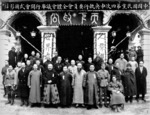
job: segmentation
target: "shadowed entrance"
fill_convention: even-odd
[[[86,59],[90,56],[94,57],[93,56],[93,32],[91,28],[91,26],[60,26],[60,28],[57,32],[57,37],[56,42],[57,48],[59,55],[63,57],[63,58],[76,59],[77,59],[78,55],[81,54],[83,55],[84,59]]]

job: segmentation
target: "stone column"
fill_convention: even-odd
[[[47,55],[49,55],[51,59],[54,55],[55,50],[56,52],[56,32],[58,28],[58,26],[39,26],[37,27],[41,32],[41,43],[42,49],[41,47],[42,51],[41,49],[42,53],[43,61],[45,61],[46,54]]]
[[[92,27],[92,28],[94,32],[94,57],[95,59],[96,55],[100,55],[104,60],[106,62],[108,58],[108,31],[112,28],[109,26],[95,26],[97,27]]]
[[[150,30],[149,30],[145,28],[141,29],[143,30],[140,30],[139,34],[141,35],[141,42],[144,53],[144,64],[150,72]]]

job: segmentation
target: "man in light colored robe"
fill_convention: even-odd
[[[82,64],[79,62],[77,65],[77,70],[74,75],[73,78],[73,87],[74,91],[73,98],[73,103],[77,105],[75,106],[78,107],[80,103],[83,107],[84,101],[84,95],[83,84],[83,80],[86,73],[82,68]]]
[[[36,68],[38,68],[37,64],[34,64],[33,69],[29,74],[28,79],[28,85],[30,89],[29,101],[31,104],[31,106],[32,108],[34,104],[38,104],[41,103],[41,93],[42,79],[42,75],[41,71]]]

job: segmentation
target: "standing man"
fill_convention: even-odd
[[[14,82],[15,76],[15,71],[13,69],[12,65],[10,65],[6,74],[5,80],[5,84],[6,90],[8,97],[8,102],[5,104],[9,104],[13,105],[14,104],[15,94],[15,80]]]
[[[62,72],[63,68],[62,57],[58,56],[57,62],[54,64],[54,68],[58,75]]]
[[[43,65],[43,61],[41,57],[40,59],[40,53],[37,52],[36,54],[35,61],[38,60],[39,60],[41,65]]]
[[[5,84],[4,84],[7,71],[7,70],[9,66],[8,62],[9,61],[5,60],[5,66],[2,68],[1,73],[3,77],[2,79],[2,83],[4,88],[4,95],[3,95],[5,98],[6,94],[6,89]]]
[[[80,63],[78,63],[77,66],[77,70],[74,75],[73,78],[73,87],[74,91],[73,96],[73,103],[76,104],[76,107],[80,106],[79,105],[80,103],[83,107],[84,101],[84,92],[83,87],[82,83],[83,85],[83,80],[86,73],[82,68],[82,64]]]
[[[43,100],[46,108],[46,105],[50,105],[50,104],[56,107],[57,107],[59,102],[60,102],[59,97],[57,85],[57,78],[58,80],[57,75],[58,74],[54,71],[53,67],[54,66],[50,63],[47,68],[48,68],[44,73],[44,82],[45,80],[44,85],[45,83],[44,88],[44,100]]]
[[[89,68],[92,63],[93,65],[92,58],[93,57],[88,57],[88,61],[85,66],[85,70],[86,72],[89,71]]]
[[[31,104],[31,108],[32,107],[36,104],[42,103],[41,102],[41,89],[40,91],[41,88],[40,87],[42,86],[42,82],[41,77],[42,79],[42,74],[40,70],[38,70],[38,68],[37,64],[34,64],[33,69],[29,74],[28,79],[28,85],[30,89],[29,100]]]
[[[16,64],[18,62],[22,62],[23,56],[23,54],[20,48],[18,48],[16,52]]]
[[[99,56],[101,55],[97,55],[95,59],[94,58],[93,62],[95,66],[95,71],[97,71],[101,69],[101,65],[104,61],[102,57]]]
[[[109,58],[108,63],[106,66],[106,69],[109,73],[111,75],[113,68],[114,70],[113,59],[111,58]]]
[[[78,61],[77,59],[76,64],[81,63],[82,65],[83,67],[85,62],[84,63],[82,55],[79,55],[78,57]]]
[[[16,56],[15,47],[12,47],[8,54],[9,60],[8,61],[10,66],[11,64],[14,69],[16,65]]]
[[[28,75],[29,73],[33,68],[33,66],[31,64],[30,60],[27,60],[26,64],[26,68]]]
[[[87,109],[91,109],[93,105],[95,108],[98,108],[98,83],[99,85],[98,80],[98,74],[94,71],[95,67],[92,63],[90,66],[90,71],[88,72],[87,73],[84,78],[83,85],[83,86],[85,89],[85,97],[86,95],[85,100],[85,104],[87,105]]]
[[[145,99],[146,89],[147,91],[146,86],[147,86],[146,83],[147,71],[146,66],[145,68],[143,64],[145,63],[142,61],[139,62],[139,66],[140,67],[136,68],[135,73],[136,78],[137,90],[137,98],[136,96],[137,100],[138,103],[139,99],[139,95],[142,94],[142,99],[145,103],[147,101]]]
[[[29,58],[31,62],[31,65],[35,64],[35,58],[36,60],[35,55],[35,51],[33,51],[32,50],[31,55]]]
[[[115,63],[119,63],[119,67],[122,72],[126,70],[127,60],[124,59],[124,54],[122,52],[120,55],[120,59],[119,57],[115,62]]]
[[[17,62],[17,65],[15,69],[15,78],[16,90],[16,96],[20,96],[18,86],[18,81],[19,83],[18,78],[18,72],[20,71],[21,67],[21,62]]]
[[[47,55],[46,58],[46,60],[43,65],[45,70],[49,69],[48,68],[48,65],[51,64],[53,64],[51,60],[50,55]]]
[[[69,74],[67,66],[64,66],[63,68],[63,72],[60,73],[59,79],[60,89],[59,87],[60,91],[59,90],[60,94],[59,97],[60,95],[60,103],[62,107],[70,107],[71,105],[72,97],[71,93],[72,95],[72,84],[71,86],[72,82],[72,77],[70,73]]]
[[[131,57],[131,61],[128,62],[131,64],[131,69],[132,67],[133,72],[135,72],[135,70],[138,66],[138,64],[135,60],[135,57]]]
[[[75,60],[71,60],[71,64],[68,68],[68,69],[72,76],[74,75],[77,70],[77,66],[75,64]]]
[[[52,59],[53,64],[55,64],[57,60],[58,56],[58,52],[57,51],[54,53],[54,57]]]
[[[26,63],[21,63],[21,69],[18,73],[18,78],[19,82],[18,86],[20,94],[21,101],[21,105],[19,106],[23,106],[25,104],[27,107],[28,105],[28,100],[29,92],[29,88],[27,84],[28,84],[28,73],[26,72],[28,72],[25,67],[26,67],[25,64]]]
[[[131,47],[131,51],[130,49],[128,56],[129,54],[129,61],[131,61],[131,58],[134,57],[136,61],[137,57],[137,54],[135,50],[134,51],[134,47]]]
[[[24,54],[24,57],[22,61],[23,63],[24,61],[25,65],[28,59],[28,54]]]
[[[140,61],[143,61],[143,57],[144,55],[143,50],[140,45],[139,47],[138,45],[137,55],[137,59],[138,65]]]
[[[100,103],[100,107],[102,107],[102,97],[104,97],[104,106],[107,107],[108,107],[107,100],[107,95],[108,97],[107,92],[108,84],[110,80],[110,76],[108,71],[106,70],[105,69],[105,64],[104,62],[101,66],[101,70],[100,70],[96,73],[98,73],[98,75],[100,82],[99,87],[100,85],[100,92],[99,93],[100,97],[99,95]]]

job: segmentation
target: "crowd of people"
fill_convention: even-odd
[[[124,103],[128,102],[132,103],[134,95],[138,103],[141,95],[141,99],[146,102],[145,98],[146,90],[146,83],[147,69],[142,65],[144,64],[143,59],[139,59],[136,55],[130,55],[129,61],[126,60],[123,53],[121,53],[119,58],[115,61],[111,58],[109,58],[107,63],[98,55],[94,60],[90,56],[87,61],[83,60],[82,54],[78,56],[78,60],[70,60],[66,58],[63,62],[61,55],[60,57],[56,51],[55,56],[51,59],[49,55],[47,55],[45,63],[40,56],[40,53],[36,53],[32,50],[30,58],[27,53],[23,56],[22,52],[15,52],[14,46],[10,52],[9,50],[9,60],[5,60],[5,65],[2,69],[3,80],[4,92],[4,98],[7,94],[8,100],[7,104],[13,105],[16,97],[20,98],[21,102],[20,106],[26,105],[26,106],[30,105],[31,107],[44,105],[42,106],[47,107],[51,106],[57,108],[58,106],[63,107],[69,107],[73,105],[76,107],[86,107],[87,109],[96,108],[109,107],[115,111],[121,111],[124,107]],[[138,62],[134,60],[137,58]]]

